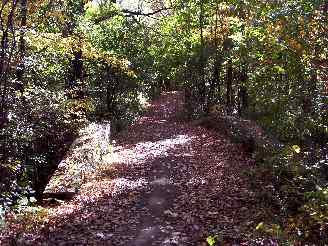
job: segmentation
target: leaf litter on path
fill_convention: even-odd
[[[251,198],[247,179],[241,175],[242,171],[251,167],[253,162],[235,145],[218,133],[195,125],[190,122],[181,122],[176,115],[183,110],[183,98],[181,92],[166,92],[149,106],[149,111],[115,140],[112,157],[112,168],[103,172],[100,179],[91,180],[82,186],[80,192],[72,201],[51,209],[49,221],[33,231],[33,236],[20,233],[19,238],[23,245],[132,245],[139,246],[162,245],[206,245],[206,237],[220,233],[219,238],[224,238],[226,245],[237,245],[246,240],[245,229],[256,210],[253,202],[248,202]]]

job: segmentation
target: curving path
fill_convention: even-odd
[[[163,245],[206,245],[206,238],[215,232],[219,234],[220,241],[227,245],[245,245],[247,228],[252,223],[251,219],[255,209],[255,202],[246,180],[242,175],[243,171],[251,166],[252,161],[246,158],[241,149],[217,133],[197,126],[189,122],[182,122],[177,117],[183,108],[183,100],[181,92],[170,92],[164,94],[152,104],[142,118],[116,139],[113,156],[104,161],[104,167],[97,179],[91,180],[83,186],[78,196],[71,202],[52,209],[53,217],[34,235],[24,235],[23,245],[117,245],[140,246]]]

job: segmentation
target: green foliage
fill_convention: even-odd
[[[108,118],[112,121],[112,127],[121,130],[135,120],[142,108],[139,95],[147,91],[139,87],[142,81],[131,67],[127,51],[117,45],[122,43],[123,36],[112,36],[103,41],[115,40],[119,37],[119,42],[109,46],[104,42],[99,42],[103,35],[109,34],[111,30],[116,30],[117,34],[128,30],[128,21],[119,14],[118,7],[113,5],[101,6],[84,5],[85,1],[66,1],[62,3],[50,1],[42,1],[29,4],[28,25],[24,34],[26,49],[22,54],[24,59],[23,81],[17,81],[15,69],[7,70],[8,84],[0,83],[1,93],[7,92],[5,104],[1,104],[0,124],[5,116],[5,122],[0,131],[1,136],[0,171],[0,206],[4,211],[28,197],[35,196],[40,197],[49,179],[80,129],[89,121]],[[106,25],[93,23],[97,18],[112,12],[115,16],[105,32],[99,31]],[[18,50],[14,50],[13,54],[15,59],[20,60]],[[80,51],[82,59],[75,60]],[[82,69],[78,71],[78,64]]]

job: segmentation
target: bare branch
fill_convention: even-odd
[[[130,15],[128,16],[150,16],[155,15],[164,11],[170,10],[172,8],[161,8],[163,9],[159,9],[153,12],[148,13],[144,13],[140,11],[133,11],[125,9],[122,10],[123,13],[128,14]]]
[[[122,12],[127,17],[133,17],[138,16],[151,17],[152,19],[153,15],[155,15],[164,11],[167,11],[173,9],[171,8],[163,8],[152,12],[146,13],[141,12],[143,11],[134,11],[126,9],[123,9]],[[113,15],[107,15],[109,16],[104,16],[99,18],[95,20],[96,25],[97,24],[103,21],[105,21],[113,17]]]

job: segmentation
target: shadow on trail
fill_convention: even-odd
[[[174,211],[173,205],[179,193],[181,192],[175,183],[181,184],[180,175],[170,166],[179,161],[188,162],[188,159],[179,160],[181,157],[175,155],[175,152],[169,149],[166,156],[154,158],[145,159],[141,166],[140,163],[127,165],[123,163],[120,169],[115,171],[115,176],[110,193],[104,195],[101,189],[106,189],[106,182],[98,181],[98,188],[95,187],[94,194],[87,193],[85,197],[81,193],[80,200],[75,201],[75,209],[73,203],[62,209],[67,211],[71,208],[72,213],[69,213],[57,218],[57,227],[52,232],[49,228],[43,229],[40,239],[34,243],[41,243],[45,240],[52,245],[57,245],[63,242],[70,244],[78,243],[88,245],[95,243],[99,245],[103,244],[108,245],[180,245],[182,235],[176,233],[174,228],[179,221],[178,216]],[[90,199],[91,196],[95,196],[95,199]],[[182,168],[180,172],[186,172]],[[189,236],[185,233],[184,237]],[[119,167],[119,163],[115,164]],[[172,223],[168,223],[171,219]]]
[[[230,243],[240,243],[243,238],[239,228],[248,223],[256,209],[246,183],[240,174],[242,169],[250,167],[251,161],[244,156],[240,149],[226,140],[216,133],[199,127],[193,127],[186,123],[176,123],[175,115],[182,103],[181,95],[177,93],[167,93],[157,100],[147,114],[135,125],[128,129],[127,134],[121,136],[114,149],[113,157],[115,161],[112,176],[106,177],[109,171],[105,170],[99,179],[90,181],[83,186],[78,196],[71,202],[54,209],[55,215],[45,227],[39,231],[37,239],[29,238],[32,245],[114,245],[144,246],[159,245],[202,245],[207,236],[220,232],[223,239]],[[29,234],[24,236],[27,243]],[[167,122],[157,123],[160,119]]]

